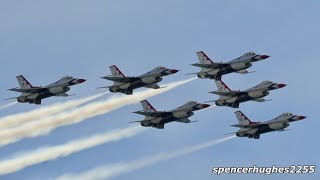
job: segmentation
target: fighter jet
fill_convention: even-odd
[[[70,86],[76,85],[82,83],[86,81],[85,79],[79,79],[68,76],[66,76],[55,82],[49,85],[42,87],[38,87],[32,86],[24,76],[20,75],[16,77],[20,86],[20,88],[13,88],[8,90],[22,93],[19,97],[9,98],[10,99],[17,99],[18,102],[23,103],[37,104],[37,105],[41,104],[41,100],[49,97],[56,96],[62,96],[64,97],[69,96],[66,92],[70,90]]]
[[[268,95],[269,95],[269,91],[285,87],[287,85],[285,84],[281,84],[275,83],[271,81],[264,81],[261,83],[253,87],[243,91],[236,91],[230,90],[230,89],[222,80],[216,79],[215,82],[218,89],[218,91],[208,92],[214,94],[221,96],[218,100],[210,101],[207,102],[214,102],[218,106],[226,106],[234,108],[239,108],[239,104],[243,102],[249,101],[262,102],[269,101],[262,98],[264,97]]]
[[[246,137],[250,138],[259,139],[260,138],[260,134],[262,134],[275,131],[281,132],[282,131],[286,131],[286,129],[289,125],[290,122],[293,122],[305,119],[307,117],[303,116],[294,115],[291,113],[284,113],[277,117],[271,120],[264,122],[252,122],[240,111],[236,111],[235,114],[239,122],[239,124],[234,125],[230,125],[234,127],[238,127],[241,129],[235,134],[239,137]]]
[[[173,74],[178,72],[178,70],[174,69],[169,69],[162,66],[157,67],[150,71],[146,73],[136,77],[125,77],[125,75],[114,65],[113,65],[109,67],[111,71],[112,75],[103,77],[101,78],[113,81],[114,83],[112,86],[102,87],[99,88],[109,88],[110,93],[111,92],[118,92],[130,95],[133,93],[133,90],[142,87],[150,88],[155,89],[159,89],[160,87],[157,83],[161,81],[162,81],[162,77],[165,76]]]
[[[164,129],[164,125],[167,123],[173,122],[188,123],[194,122],[189,119],[189,117],[194,115],[194,111],[200,110],[206,108],[210,106],[209,104],[202,104],[194,101],[190,101],[179,107],[175,109],[165,112],[167,111],[156,111],[154,107],[146,100],[140,101],[143,108],[143,111],[141,111],[133,112],[145,116],[145,119],[141,121],[132,121],[135,122],[141,123],[141,126],[147,127],[151,127],[159,129]]]
[[[216,77],[235,72],[236,73],[245,74],[249,73],[246,69],[252,66],[252,63],[258,61],[263,60],[269,58],[269,56],[267,55],[260,55],[253,52],[248,52],[241,56],[237,58],[230,61],[224,62],[226,63],[220,62],[214,62],[202,51],[200,51],[196,53],[200,63],[191,64],[194,66],[200,67],[201,71],[197,73],[190,73],[193,74],[197,74],[198,77],[203,79],[207,78],[211,79],[215,79]]]

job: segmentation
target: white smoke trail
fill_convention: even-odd
[[[57,103],[49,106],[43,107],[27,112],[23,112],[21,113],[0,118],[0,129],[8,128],[14,126],[19,125],[22,123],[24,123],[42,118],[68,109],[73,108],[93,100],[102,96],[106,94],[106,92],[102,93],[101,93],[84,98],[75,100],[71,100],[63,103]]]
[[[16,102],[13,102],[0,106],[0,110],[2,110],[10,107],[18,103]]]
[[[142,158],[131,162],[125,163],[118,163],[113,165],[101,166],[90,170],[83,173],[71,174],[66,174],[61,176],[56,179],[59,180],[71,180],[75,179],[80,180],[105,180],[117,176],[135,171],[161,162],[189,154],[193,153],[212,146],[220,144],[236,137],[235,135],[228,137],[216,140],[212,140],[205,143],[200,144],[173,151],[158,154]]]
[[[24,138],[37,136],[49,133],[58,127],[77,123],[81,122],[89,118],[107,113],[122,107],[126,105],[137,103],[140,101],[159,94],[166,92],[184,84],[197,78],[191,78],[191,79],[179,81],[167,84],[165,88],[154,90],[156,89],[150,89],[143,91],[137,92],[130,96],[124,95],[107,99],[103,101],[95,102],[89,104],[78,108],[71,111],[63,112],[55,116],[51,116],[46,118],[39,121],[31,122],[21,126],[15,128],[7,129],[0,131],[0,147],[12,143],[16,142]]]
[[[125,138],[129,138],[134,136],[146,130],[147,129],[135,126],[127,128],[124,129],[114,130],[110,132],[102,134],[94,135],[90,137],[85,138],[76,140],[60,145],[48,147],[44,147],[33,151],[20,154],[11,158],[0,161],[0,175],[8,174],[11,173],[16,172],[27,167],[47,161],[52,160],[59,158],[68,156],[74,153],[107,143],[121,140]]]

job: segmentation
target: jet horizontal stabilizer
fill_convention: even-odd
[[[245,125],[236,124],[234,125],[229,125],[233,127],[244,128],[252,128],[265,126],[266,124],[256,122],[256,123]]]
[[[20,98],[18,97],[10,97],[12,98],[3,99],[6,100],[10,100]]]
[[[36,88],[34,87],[32,88],[25,89],[21,88],[15,88],[9,89],[7,90],[23,93],[38,93],[42,91],[46,90],[46,88],[36,87]]]
[[[106,76],[101,77],[99,78],[105,79],[109,77],[114,77],[112,75],[108,75]]]
[[[184,75],[194,75],[199,73],[196,72],[194,73],[189,73]]]
[[[205,64],[199,63],[195,63],[190,65],[203,68],[220,68],[228,66],[230,64],[221,63],[217,63]]]
[[[140,123],[144,121],[142,120],[140,121],[131,121],[127,123]]]
[[[106,76],[102,78],[116,82],[125,83],[133,82],[138,80],[141,78],[133,77],[116,77],[110,76]]]
[[[106,86],[102,87],[98,87],[95,89],[100,89],[109,88],[112,86]]]
[[[227,96],[239,96],[245,94],[246,94],[246,92],[236,91],[223,92],[219,91],[211,91],[213,92],[208,92],[210,93],[218,95]]]
[[[236,127],[242,128],[243,126],[244,125],[234,124],[236,125],[231,125],[229,126]]]
[[[167,115],[171,115],[171,113],[167,112],[159,111],[153,112],[139,111],[135,111],[137,112],[132,112],[134,113],[147,116],[156,117],[161,117]]]
[[[232,132],[230,133],[223,134],[225,135],[236,134],[238,132]]]
[[[219,100],[212,100],[210,101],[204,101],[203,103],[215,102]]]

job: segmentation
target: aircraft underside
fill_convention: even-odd
[[[164,125],[168,123],[170,123],[178,120],[179,119],[172,117],[168,117],[170,118],[163,119],[158,123],[153,123],[150,121],[141,122],[141,126],[147,127],[151,127],[159,129],[164,129]]]
[[[223,75],[229,74],[237,71],[231,68],[225,67],[227,68],[223,68],[219,69],[219,71],[217,73],[211,74],[210,71],[201,73],[198,73],[198,77],[201,78],[217,79],[218,77],[218,79],[221,78],[222,74]]]
[[[42,92],[37,94],[39,95],[34,94],[25,96],[20,96],[17,100],[19,101],[17,102],[23,103],[27,103],[40,105],[41,104],[41,100],[44,99],[54,96],[58,95],[56,94],[54,94],[49,91],[46,91]]]
[[[110,92],[118,92],[123,93],[129,95],[131,95],[132,94],[134,89],[143,88],[141,87],[146,87],[146,86],[151,84],[144,83],[141,81],[136,81],[132,83],[127,87],[129,88],[123,89],[119,88],[119,86],[113,87],[111,87],[109,88]],[[157,83],[156,81],[155,83]],[[152,84],[154,84],[153,82]]]
[[[260,139],[260,135],[263,134],[276,131],[280,131],[286,128],[287,126],[288,128],[288,125],[284,126],[283,127],[283,128],[276,129],[276,130],[271,128],[267,125],[262,127],[261,127],[255,132],[257,133],[251,134],[241,134],[241,135],[237,133],[236,135],[239,137],[246,137],[256,139]]]
[[[234,108],[239,108],[240,103],[246,102],[249,101],[256,99],[263,98],[261,97],[257,98],[253,98],[247,95],[241,95],[243,96],[239,96],[236,101],[232,102],[233,103],[223,102],[222,103],[216,102],[217,107],[218,106],[226,106]]]

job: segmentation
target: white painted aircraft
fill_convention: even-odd
[[[252,63],[255,62],[263,60],[268,58],[271,56],[265,55],[260,55],[253,52],[248,52],[241,56],[237,58],[230,61],[224,62],[226,63],[220,62],[214,62],[202,51],[200,51],[196,53],[199,60],[199,63],[191,64],[194,66],[200,67],[201,71],[197,73],[189,73],[192,74],[197,74],[198,77],[203,79],[207,78],[211,79],[215,79],[216,77],[220,77],[223,75],[233,73],[245,74],[250,73],[245,69],[247,69],[252,66]]]
[[[275,83],[271,81],[264,81],[261,83],[253,87],[243,91],[235,91],[230,89],[222,80],[216,79],[215,82],[218,89],[218,91],[213,91],[209,93],[215,94],[220,96],[219,100],[209,101],[207,102],[214,102],[218,106],[226,106],[234,108],[239,108],[239,104],[243,102],[249,101],[262,102],[269,101],[262,98],[264,97],[268,95],[269,95],[269,91],[285,87],[287,85],[280,83],[282,84]]]
[[[241,111],[236,111],[235,114],[240,124],[232,125],[231,126],[240,128],[240,130],[235,134],[239,137],[246,137],[250,138],[259,139],[261,134],[277,131],[279,132],[286,131],[285,127],[286,128],[289,127],[289,123],[302,120],[306,118],[305,116],[294,115],[291,113],[284,113],[277,117],[268,121],[262,122],[253,122],[248,119]]]
[[[63,97],[69,96],[66,92],[70,90],[70,86],[76,85],[82,83],[86,81],[85,79],[79,79],[68,76],[66,76],[55,82],[49,85],[42,87],[36,87],[31,85],[26,78],[25,78],[21,75],[20,75],[16,77],[20,86],[20,88],[13,88],[8,90],[22,93],[19,97],[9,98],[10,99],[17,99],[18,102],[23,103],[37,104],[41,104],[41,100],[49,97],[56,96],[65,96]]]
[[[162,77],[165,76],[173,74],[178,72],[178,70],[174,69],[169,69],[162,66],[157,67],[150,71],[146,73],[136,77],[127,77],[114,65],[113,65],[109,67],[111,71],[112,75],[113,76],[106,76],[101,78],[105,79],[110,80],[114,82],[113,86],[101,87],[99,88],[109,88],[110,93],[111,92],[118,92],[130,95],[132,94],[134,89],[140,88],[143,87],[155,89],[159,89],[160,87],[157,83],[161,81],[162,81]]]
[[[194,101],[190,101],[179,107],[175,109],[168,111],[156,111],[154,107],[146,100],[140,101],[143,108],[143,111],[141,111],[133,112],[145,116],[145,119],[141,121],[132,121],[135,122],[141,123],[141,126],[147,127],[151,127],[159,129],[164,129],[164,124],[172,122],[189,123],[194,122],[189,119],[189,117],[194,115],[194,111],[200,110],[206,108],[210,106],[209,104],[202,104]]]

